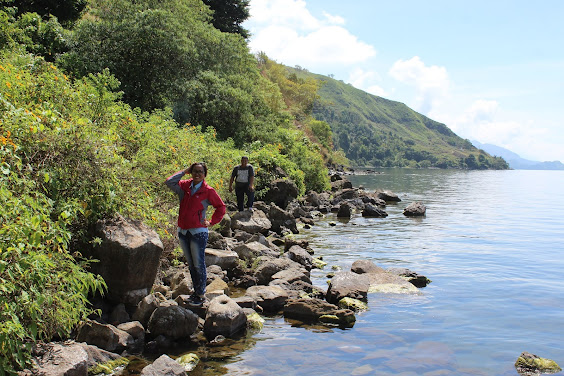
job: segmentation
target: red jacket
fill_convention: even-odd
[[[193,228],[206,227],[203,222],[206,217],[205,209],[209,205],[213,206],[215,210],[210,220],[210,226],[219,223],[223,217],[226,211],[226,206],[215,190],[204,181],[198,191],[192,197],[190,188],[192,183],[192,179],[186,180],[180,180],[184,174],[183,170],[169,177],[166,181],[167,186],[179,195],[180,203],[178,222],[178,226],[182,229],[188,229]]]

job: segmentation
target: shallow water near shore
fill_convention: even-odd
[[[266,318],[265,329],[224,347],[206,350],[205,359],[191,375],[513,375],[518,375],[513,365],[521,352],[527,351],[564,365],[564,285],[561,280],[564,264],[564,171],[457,171],[386,169],[377,174],[348,176],[354,187],[362,186],[367,190],[386,189],[398,194],[402,202],[386,206],[387,218],[363,218],[357,215],[349,221],[340,221],[330,215],[308,230],[302,230],[298,237],[309,238],[311,247],[329,263],[325,270],[312,270],[312,279],[316,285],[326,286],[326,276],[334,265],[347,271],[356,259],[368,259],[385,268],[404,267],[429,277],[433,282],[415,295],[369,294],[367,312],[357,314],[357,321],[353,328],[343,329],[303,325],[279,316]],[[402,210],[414,200],[427,205],[427,215],[422,218],[403,217]]]

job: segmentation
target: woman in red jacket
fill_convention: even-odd
[[[208,239],[208,227],[220,222],[226,211],[225,204],[214,189],[204,181],[207,174],[207,167],[205,163],[200,162],[193,164],[185,170],[177,172],[166,180],[167,186],[179,196],[180,204],[178,219],[178,233],[180,245],[187,261],[194,288],[194,293],[190,298],[190,304],[197,306],[203,305],[205,299],[206,279],[205,250]],[[210,221],[206,217],[206,210],[211,204],[215,209]],[[186,173],[191,174],[192,178],[187,180],[180,180]]]

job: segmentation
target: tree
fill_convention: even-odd
[[[51,15],[55,16],[62,25],[69,26],[79,19],[89,0],[9,0],[0,1],[0,7],[17,7],[17,15],[19,15],[30,12],[38,13],[43,19],[49,19],[50,14]]]
[[[249,17],[249,11],[248,9],[250,0],[232,0],[228,1],[224,0],[203,0],[204,3],[209,6],[214,13],[213,16],[213,23],[214,27],[224,32],[239,34],[245,38],[249,38],[249,32],[240,25]]]

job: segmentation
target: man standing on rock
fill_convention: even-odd
[[[240,212],[244,210],[244,199],[247,194],[247,207],[251,212],[254,200],[254,171],[253,166],[248,163],[248,157],[244,155],[241,159],[241,164],[235,167],[232,172],[229,185],[229,191],[232,192],[233,188],[233,183],[235,180],[235,191],[237,199],[237,205]]]
[[[204,162],[194,163],[185,170],[178,172],[166,179],[167,186],[179,196],[180,202],[178,221],[178,234],[180,245],[187,261],[194,288],[194,294],[190,296],[190,305],[200,306],[204,303],[207,278],[205,260],[205,250],[208,239],[208,227],[220,222],[226,211],[225,204],[215,190],[206,183],[204,179],[207,175],[207,167]],[[210,221],[206,217],[206,210],[209,205],[213,206],[215,210]],[[187,173],[192,175],[192,179],[184,180],[180,179]]]

